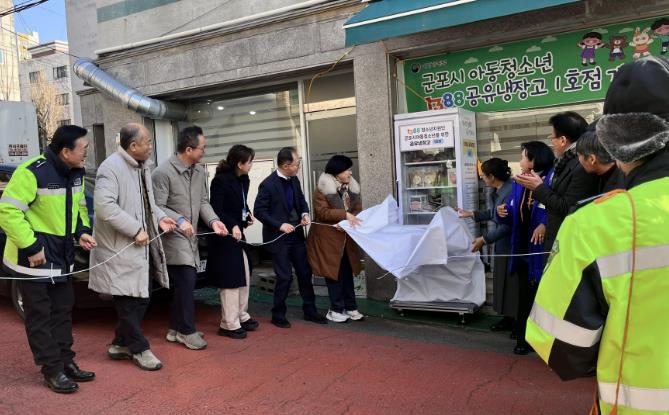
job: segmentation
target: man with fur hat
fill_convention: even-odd
[[[669,290],[669,155],[666,146],[669,141],[669,60],[652,56],[621,66],[607,93],[603,115],[597,124],[597,136],[604,147],[616,160],[625,177],[625,190],[612,191],[579,210],[564,221],[539,288],[527,327],[527,340],[563,380],[596,374],[598,385],[596,409],[608,414],[669,414],[669,334],[666,321],[669,316],[669,303],[666,297]]]

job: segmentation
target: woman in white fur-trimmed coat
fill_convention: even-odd
[[[358,245],[342,230],[335,227],[314,225],[310,229],[307,242],[308,259],[314,275],[325,277],[331,304],[330,309],[326,316],[328,320],[341,323],[350,319],[361,320],[364,316],[358,311],[354,289],[353,276],[359,274],[362,269]],[[318,181],[317,189],[314,193],[314,221],[329,224],[336,224],[343,220],[348,220],[353,227],[361,224],[356,216],[362,209],[359,184],[352,176],[352,159],[342,155],[335,155],[328,162]]]

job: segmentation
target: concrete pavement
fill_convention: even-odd
[[[168,311],[165,305],[152,306],[143,326],[154,351],[165,367],[157,372],[143,372],[128,361],[110,361],[105,354],[115,323],[113,309],[79,310],[75,313],[74,337],[77,361],[82,368],[96,371],[97,380],[80,384],[80,391],[72,395],[57,395],[42,385],[38,368],[33,364],[22,324],[7,300],[0,302],[0,414],[290,414],[585,414],[589,409],[594,389],[593,378],[563,383],[535,355],[522,357],[510,353],[514,343],[503,334],[404,323],[375,318],[338,325],[320,325],[301,321],[298,309],[291,308],[289,318],[294,326],[290,329],[280,329],[269,324],[269,305],[253,303],[250,311],[262,324],[243,341],[216,336],[219,308],[198,304],[198,329],[205,332],[209,345],[206,350],[192,351],[164,340]]]

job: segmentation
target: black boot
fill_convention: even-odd
[[[73,380],[66,376],[64,372],[59,372],[54,375],[44,375],[44,379],[45,383],[49,388],[55,392],[64,394],[76,392],[78,389],[78,385]]]
[[[248,321],[241,322],[241,327],[246,331],[255,331],[259,326],[259,322],[251,318],[252,319],[246,320]]]
[[[71,379],[77,382],[84,382],[91,381],[95,379],[95,373],[93,372],[81,370],[75,362],[71,362],[67,364],[66,363],[64,371],[67,376]]]
[[[498,322],[491,325],[490,328],[491,331],[503,331],[512,329],[514,325],[514,319],[510,317],[504,316],[503,318],[498,321]]]
[[[241,328],[234,330],[227,330],[219,327],[218,331],[218,335],[221,336],[226,336],[235,339],[245,339],[247,336],[247,331],[242,328]]]

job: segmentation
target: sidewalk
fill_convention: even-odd
[[[289,307],[288,318],[293,324],[292,329],[279,329],[269,323],[269,304],[254,294],[250,312],[262,325],[245,340],[235,340],[215,335],[221,315],[218,306],[199,301],[197,307],[198,329],[204,332],[209,345],[206,350],[192,351],[164,340],[169,310],[165,304],[152,304],[143,326],[154,352],[164,362],[164,368],[156,372],[141,371],[129,361],[112,361],[105,356],[106,346],[112,338],[116,317],[113,309],[79,310],[75,313],[74,332],[77,361],[82,368],[97,371],[97,380],[80,385],[80,391],[70,396],[57,395],[42,386],[38,369],[32,362],[23,326],[8,301],[0,301],[0,329],[3,335],[0,345],[0,413],[5,414],[214,414],[369,414],[398,415],[540,414],[559,415],[587,413],[594,388],[593,378],[563,383],[535,356],[516,356],[509,352],[513,342],[504,334],[473,329],[368,317],[365,321],[323,325],[303,322],[299,307]],[[210,297],[212,292],[197,294]]]

